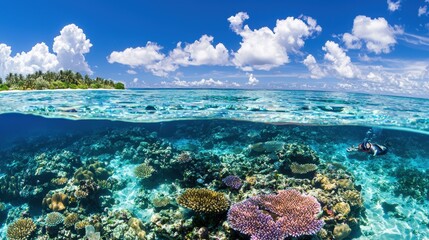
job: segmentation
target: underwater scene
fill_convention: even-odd
[[[0,239],[250,239],[255,240],[298,239],[429,239],[429,103],[425,99],[346,93],[299,91],[189,90],[76,90],[72,91],[21,91],[0,93]]]

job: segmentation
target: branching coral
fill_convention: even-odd
[[[245,234],[251,235],[253,239],[282,239],[288,236],[296,237],[304,235],[311,235],[316,233],[322,228],[324,224],[323,220],[319,220],[316,216],[321,212],[321,207],[315,198],[311,196],[303,195],[294,189],[289,190],[279,191],[278,195],[259,195],[233,205],[228,212],[228,221],[232,228]]]
[[[153,173],[155,171],[153,167],[145,163],[138,165],[134,170],[134,172],[135,176],[142,179],[149,178]]]
[[[184,192],[177,198],[177,202],[182,206],[186,207],[198,212],[207,213],[218,213],[223,212],[227,210],[229,205],[229,201],[228,200],[223,193],[218,192],[207,189],[201,188],[192,188],[188,189]]]
[[[23,240],[30,239],[31,236],[36,229],[36,226],[32,219],[28,218],[21,218],[16,221],[8,226],[7,233],[7,238],[11,240]]]

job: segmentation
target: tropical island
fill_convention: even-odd
[[[83,76],[80,72],[74,72],[70,70],[61,70],[57,72],[46,72],[38,71],[32,74],[29,74],[25,76],[23,74],[9,73],[4,80],[0,77],[0,91],[11,90],[34,90],[57,89],[125,89],[125,85],[123,83],[97,77],[93,79],[86,75]]]

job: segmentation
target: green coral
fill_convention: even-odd
[[[195,211],[205,213],[219,213],[223,212],[227,210],[229,206],[229,202],[223,193],[218,192],[207,189],[201,188],[191,188],[184,191],[177,199],[178,204],[187,208],[189,208]]]
[[[155,171],[153,167],[145,163],[138,165],[134,170],[134,172],[135,176],[142,179],[149,178],[153,173]]]
[[[21,218],[9,225],[7,229],[7,238],[10,240],[25,240],[29,239],[36,229],[36,225],[35,224],[31,218]]]

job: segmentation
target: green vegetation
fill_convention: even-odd
[[[4,82],[0,77],[0,91],[5,90],[32,90],[55,89],[125,89],[124,83],[116,82],[116,83],[111,80],[104,79],[98,77],[94,79],[91,78],[87,75],[83,76],[79,73],[68,70],[61,70],[58,72],[49,72],[44,73],[41,71],[31,74],[26,75],[9,73],[6,77]]]

